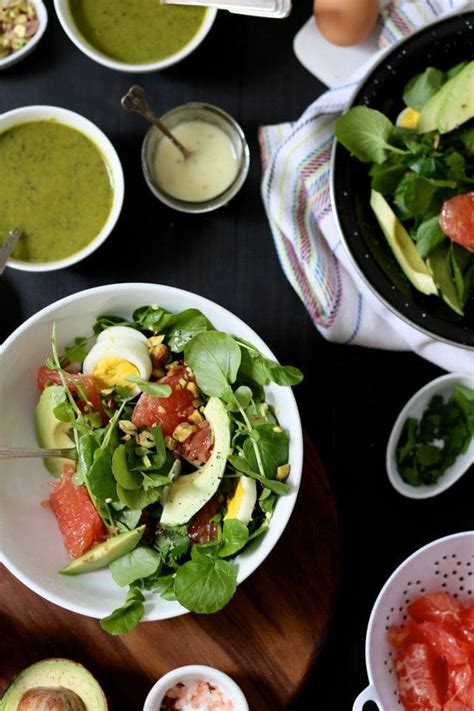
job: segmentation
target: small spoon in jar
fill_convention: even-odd
[[[165,125],[154,113],[150,108],[146,99],[144,89],[138,85],[133,85],[121,99],[121,104],[124,109],[128,111],[133,111],[137,113],[159,129],[163,133],[167,136],[182,154],[185,160],[193,153],[185,147],[170,131]]]
[[[7,239],[3,246],[0,249],[0,276],[2,275],[8,260],[22,232],[19,228],[15,228],[10,231]]]

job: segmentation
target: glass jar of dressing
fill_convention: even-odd
[[[148,185],[156,197],[169,206],[183,212],[200,213],[214,210],[228,203],[239,191],[246,179],[249,167],[249,150],[243,131],[231,116],[217,107],[204,103],[192,102],[176,108],[160,118],[183,145],[192,153],[186,160],[176,146],[155,127],[151,127],[144,139],[142,150],[142,167]]]

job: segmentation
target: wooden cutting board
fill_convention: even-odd
[[[210,616],[187,615],[166,621],[140,624],[136,630],[124,637],[112,637],[103,632],[97,621],[64,610],[42,599],[22,585],[3,566],[0,573],[0,693],[4,692],[14,675],[30,664],[43,658],[61,656],[81,662],[95,675],[103,686],[113,710],[141,711],[146,695],[153,684],[161,675],[178,666],[195,663],[214,666],[230,674],[244,690],[252,711],[278,711],[285,708],[299,690],[323,643],[331,620],[338,580],[340,556],[337,513],[326,475],[314,446],[306,437],[304,470],[301,490],[293,515],[283,536],[263,565],[239,589],[233,600],[223,612]]]

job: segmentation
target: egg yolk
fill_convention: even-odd
[[[119,386],[131,388],[133,386],[127,379],[130,375],[139,376],[139,371],[137,367],[127,360],[116,357],[111,357],[102,360],[96,364],[93,374],[94,380],[100,389],[106,389],[115,386]]]
[[[397,121],[397,125],[402,128],[411,129],[416,129],[419,120],[420,112],[410,107],[405,108],[399,116]]]
[[[238,517],[239,512],[245,492],[244,487],[240,480],[234,494],[232,498],[228,501],[227,512],[224,519],[234,519]]]

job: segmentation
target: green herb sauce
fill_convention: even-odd
[[[113,192],[106,163],[100,151],[94,143],[81,132],[53,120],[24,123],[13,127],[0,134],[0,244],[5,241],[9,230],[15,226],[21,227],[23,233],[11,255],[16,259],[29,262],[49,262],[65,258],[82,249],[98,235],[108,218],[112,204]]]
[[[73,19],[79,31],[92,46],[105,55],[117,61],[132,64],[152,63],[173,55],[190,42],[200,27],[208,10],[201,8],[162,5],[159,0],[70,0],[70,8]]]

